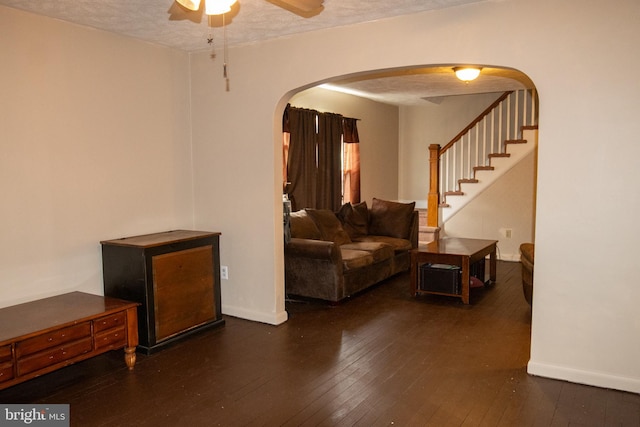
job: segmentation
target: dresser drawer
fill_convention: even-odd
[[[0,363],[0,383],[7,381],[13,378],[13,363],[11,362],[2,362],[4,363]]]
[[[82,338],[91,336],[91,327],[90,322],[86,322],[80,324],[43,334],[42,335],[18,342],[16,345],[16,358],[20,358],[40,351],[51,347],[58,346],[62,344]]]
[[[123,327],[126,322],[126,312],[120,312],[111,315],[102,317],[93,321],[94,327],[94,333],[110,329],[117,327]]]
[[[92,339],[89,337],[77,341],[69,342],[64,344],[18,360],[17,364],[18,370],[18,375],[24,375],[38,370],[73,358],[82,354],[92,351]]]
[[[127,342],[126,337],[126,331],[124,327],[105,331],[95,334],[95,349],[98,350],[98,349],[111,348],[111,349],[120,348],[125,346]]]
[[[4,362],[12,360],[12,356],[11,345],[7,345],[5,346],[0,346],[0,365]]]

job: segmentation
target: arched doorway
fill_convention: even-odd
[[[464,83],[453,77],[453,64],[377,71],[353,76],[332,78],[323,84],[299,90],[288,99],[292,105],[358,117],[362,138],[363,168],[363,201],[370,201],[372,197],[404,201],[416,201],[417,207],[426,209],[430,175],[428,146],[432,144],[445,145],[506,91],[529,91],[533,103],[528,106],[516,108],[521,116],[523,110],[537,125],[537,96],[534,85],[525,74],[517,70],[501,67],[484,67],[478,82]],[[497,180],[489,190],[459,213],[443,228],[442,234],[454,237],[494,239],[499,241],[499,259],[519,262],[519,244],[535,241],[536,149],[532,150],[508,167],[509,178]],[[504,139],[523,139],[522,129],[513,130]],[[503,120],[503,113],[488,120],[497,122]],[[530,141],[533,148],[537,142],[537,130],[535,141]]]

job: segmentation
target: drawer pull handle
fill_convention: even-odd
[[[49,337],[48,340],[49,342],[53,341],[53,337]]]
[[[54,359],[54,356],[52,355],[50,356],[49,357],[50,360]]]

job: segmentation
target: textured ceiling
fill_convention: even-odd
[[[170,0],[0,0],[0,4],[79,24],[125,35],[163,45],[190,51],[207,49],[206,38],[208,27],[207,17],[200,12],[189,11]],[[269,39],[287,35],[401,15],[483,1],[475,0],[324,0],[324,7],[317,12],[302,16],[280,7],[278,0],[238,0],[226,17],[228,44],[233,45]],[[218,16],[212,18],[214,36],[221,35],[222,18]]]
[[[215,45],[221,46],[223,38],[222,16],[212,17],[210,24],[206,16],[199,12],[188,11],[170,0],[0,0],[0,4],[78,24],[103,30],[190,52],[209,49],[206,39],[212,31]],[[488,0],[324,0],[324,6],[316,12],[307,14],[285,9],[281,0],[239,0],[225,17],[227,40],[230,46],[255,42],[305,32],[369,21],[430,10],[457,6]],[[421,98],[428,98],[434,101],[439,97],[457,94],[499,91],[522,87],[522,78],[505,73],[485,70],[478,80],[466,85],[454,79],[450,67],[379,75],[358,81],[335,83],[347,86],[365,96],[384,102],[399,104],[413,104],[426,102]]]
[[[331,82],[331,86],[337,86],[337,89],[377,101],[397,105],[421,106],[429,102],[439,104],[443,97],[515,90],[535,87],[525,74],[515,70],[491,68],[483,68],[479,77],[474,81],[467,83],[462,82],[455,77],[452,67],[431,67],[427,68],[418,68],[394,71],[386,71],[382,73],[371,73],[367,76],[360,76],[352,81],[348,79]]]

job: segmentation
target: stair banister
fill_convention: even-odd
[[[430,181],[427,205],[427,226],[432,227],[439,227],[439,215],[440,193],[439,189],[440,185],[440,175],[439,171],[440,159],[447,150],[448,150],[467,133],[494,111],[494,109],[504,101],[513,91],[506,91],[488,107],[482,113],[460,132],[449,142],[441,149],[439,144],[431,144],[429,147]],[[486,121],[483,126],[486,132]]]
[[[500,103],[510,95],[514,91],[508,91],[504,93],[486,109],[475,119],[466,127],[449,142],[440,150],[440,156],[453,146],[461,137],[472,129],[481,121],[495,109]]]

